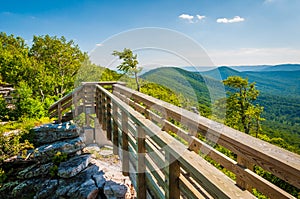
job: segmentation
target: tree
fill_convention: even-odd
[[[25,80],[30,81],[35,78],[27,78],[29,77],[33,77],[32,74],[31,59],[28,54],[29,50],[28,46],[25,44],[25,40],[20,37],[14,37],[14,35],[7,35],[1,31],[0,36],[0,72],[2,81],[10,84],[17,85],[20,81]]]
[[[124,61],[117,67],[117,68],[125,73],[133,74],[134,75],[137,87],[137,91],[140,91],[140,86],[138,76],[138,74],[141,70],[142,69],[137,67],[138,63],[137,57],[136,53],[135,56],[132,51],[129,49],[125,48],[122,52],[117,51],[113,51],[112,55],[120,57],[118,58]]]
[[[68,41],[63,37],[59,38],[55,36],[53,37],[48,35],[44,36],[34,36],[33,40],[33,44],[30,50],[30,55],[35,58],[39,66],[43,66],[43,70],[40,71],[38,79],[40,80],[39,84],[39,88],[35,88],[40,90],[41,95],[55,95],[61,97],[66,93],[72,90],[74,85],[76,75],[82,63],[86,58],[85,53],[82,53],[77,45],[74,44],[73,40]]]
[[[248,134],[252,131],[258,134],[261,129],[260,125],[260,121],[262,121],[261,114],[264,108],[254,103],[258,96],[259,92],[255,87],[255,83],[248,84],[248,79],[244,79],[238,76],[232,76],[227,78],[227,79],[223,81],[224,85],[228,88],[227,94],[228,96],[226,100],[226,115],[225,124]]]
[[[16,91],[13,95],[14,99],[14,105],[15,107],[13,111],[14,111],[14,115],[15,119],[18,119],[22,117],[29,118],[39,118],[44,116],[45,112],[43,104],[39,98],[35,96],[33,96],[33,92],[31,88],[26,83],[22,81],[22,83],[21,81],[16,89]]]

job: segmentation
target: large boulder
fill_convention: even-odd
[[[74,138],[79,137],[80,133],[80,130],[75,126],[77,125],[70,123],[72,122],[64,122],[66,123],[58,124],[48,124],[38,127],[34,128],[33,130],[35,134],[35,141],[40,144],[45,144],[54,142],[66,139],[70,139]]]
[[[35,159],[39,160],[41,162],[46,162],[48,161],[58,152],[64,153],[70,155],[68,154],[73,154],[77,152],[77,151],[81,151],[84,147],[85,145],[81,137],[79,137],[72,139],[68,140],[60,141],[49,144],[44,145],[37,148],[35,150],[34,154],[33,154]]]
[[[0,198],[11,199],[17,198],[20,199],[26,198],[43,199],[67,199],[74,198],[79,199],[124,198],[128,189],[125,183],[124,176],[118,176],[122,174],[119,163],[117,165],[111,149],[102,151],[99,149],[87,151],[83,149],[85,145],[82,137],[79,137],[79,132],[77,128],[70,123],[65,123],[61,124],[55,124],[47,125],[34,129],[36,136],[36,141],[44,144],[31,151],[27,158],[22,160],[31,164],[23,164],[22,168],[17,162],[10,162],[12,168],[15,168],[15,174],[11,182],[4,183],[0,188]],[[62,156],[63,158],[59,160],[58,152],[68,156]],[[95,159],[100,156],[103,161]]]

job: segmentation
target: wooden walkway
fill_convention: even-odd
[[[293,196],[253,172],[254,165],[258,166],[296,187],[300,189],[300,156],[235,130],[226,126],[162,101],[130,89],[116,82],[86,82],[68,95],[58,101],[49,108],[49,112],[52,117],[57,117],[59,122],[63,119],[63,114],[72,108],[74,119],[84,118],[84,125],[90,126],[90,116],[96,117],[101,127],[106,133],[107,139],[112,141],[115,154],[121,156],[123,175],[129,175],[135,187],[139,199],[148,197],[159,198],[255,198],[251,193],[254,188],[271,198],[293,198]],[[236,159],[231,159],[196,137],[203,135],[208,142],[217,144],[235,153]],[[232,173],[237,180],[232,180],[204,159],[205,155]],[[176,134],[177,140],[169,134]]]

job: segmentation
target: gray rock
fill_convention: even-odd
[[[36,149],[34,153],[34,158],[37,159],[43,163],[48,161],[59,151],[63,153],[70,154],[76,153],[78,151],[83,149],[85,145],[84,144],[82,138],[79,137],[74,139],[68,140],[55,142],[51,144],[41,146]]]
[[[75,192],[79,187],[81,183],[82,185],[82,182],[70,182],[63,179],[59,179],[59,186],[55,192],[55,195],[58,197],[67,197],[68,193],[71,189],[75,189]]]
[[[53,193],[56,189],[58,186],[58,180],[46,180],[42,185],[39,190],[34,197],[34,199],[46,199],[50,198],[51,195],[53,195]]]
[[[125,198],[126,193],[128,188],[124,184],[120,184],[113,181],[107,181],[105,184],[104,189],[104,193],[108,199],[121,198]]]
[[[62,177],[63,178],[68,178],[72,177],[76,175],[83,170],[88,166],[91,155],[89,154],[87,155],[76,156],[72,158],[65,162],[61,162],[58,169],[58,176]]]
[[[71,198],[84,199],[93,199],[97,198],[99,190],[94,181],[95,180],[90,179],[85,182],[74,192],[71,192],[74,190],[70,190],[68,194]]]
[[[91,165],[82,171],[77,175],[72,178],[69,179],[73,181],[75,180],[78,181],[85,181],[87,179],[91,179],[93,175],[99,174],[103,172],[101,171],[99,171],[99,167],[95,165]]]
[[[17,176],[20,179],[27,179],[35,177],[44,176],[46,176],[49,172],[51,166],[52,168],[53,164],[54,163],[48,163],[46,164],[41,164],[43,165],[37,164],[35,164],[19,172]]]
[[[16,186],[12,191],[12,196],[15,198],[31,198],[35,195],[36,191],[40,189],[41,181],[42,180],[37,179],[33,179],[31,180],[26,180]]]
[[[103,189],[106,182],[106,180],[103,174],[104,173],[99,173],[101,174],[96,174],[92,176],[93,180],[95,181],[96,185],[99,189]]]
[[[59,182],[59,186],[55,194],[58,197],[62,197],[73,198],[74,194],[77,193],[77,195],[79,191],[78,191],[82,184],[84,184],[87,180],[88,179],[92,179],[92,176],[95,175],[103,175],[103,171],[99,171],[99,167],[95,165],[92,165],[83,170],[75,176],[74,176],[70,178],[60,179]],[[94,181],[95,187],[96,185]]]
[[[77,129],[76,125],[73,124],[69,122],[64,122],[66,123],[58,124],[47,124],[33,129],[36,135],[35,136],[35,141],[39,143],[40,144],[44,144],[53,142],[65,139],[70,139],[74,138],[79,137],[80,134],[79,129]]]
[[[11,193],[12,193],[12,191],[15,187],[19,185],[19,182],[17,181],[13,181],[15,182],[9,182],[4,184],[0,189],[0,198],[8,198],[6,199],[14,198]]]

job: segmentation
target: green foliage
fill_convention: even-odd
[[[91,63],[90,60],[86,59],[82,64],[82,65],[79,70],[76,77],[75,84],[76,87],[80,85],[81,82],[89,82],[108,81],[117,81],[124,75],[120,74],[119,74],[115,71],[99,66],[96,65]]]
[[[62,162],[66,161],[68,157],[66,153],[63,153],[59,151],[53,156],[52,161],[54,164],[58,165]]]
[[[32,60],[29,55],[29,48],[25,43],[24,39],[19,37],[15,37],[12,35],[9,36],[2,32],[0,34],[0,72],[2,77],[2,81],[15,85],[19,82],[25,79],[31,80],[27,77],[32,77],[32,66],[31,62]]]
[[[65,37],[58,38],[57,36],[52,37],[48,35],[44,36],[34,36],[33,40],[33,44],[30,50],[30,55],[34,57],[42,68],[43,69],[39,71],[42,78],[47,77],[47,81],[41,81],[40,88],[45,95],[55,95],[61,97],[66,93],[70,92],[74,85],[75,77],[82,63],[86,58],[85,54],[81,52],[78,46],[71,40],[67,41]]]
[[[179,137],[176,133],[169,131],[168,133],[177,140],[184,144],[184,145],[188,145],[188,142],[183,139],[184,138]]]
[[[254,172],[261,176],[267,180],[271,182],[282,189],[286,191],[292,195],[296,197],[298,196],[299,197],[300,195],[297,195],[300,193],[300,189],[297,188],[287,183],[283,180],[264,170],[260,167],[259,166],[255,166],[254,168]]]
[[[52,177],[56,177],[58,172],[58,168],[60,163],[66,161],[68,157],[69,156],[65,153],[63,153],[59,151],[53,156],[52,161],[54,165],[51,168],[50,166],[50,170],[49,172]]]
[[[144,79],[165,87],[174,91],[178,95],[182,95],[186,100],[182,107],[189,110],[193,107],[197,107],[200,113],[205,116],[209,116],[211,113],[210,107],[211,105],[210,94],[206,82],[207,81],[201,74],[189,72],[179,68],[171,67],[165,67],[163,68],[158,68],[145,73],[141,77]],[[220,82],[215,81],[216,85],[212,88],[216,90],[210,92],[219,93],[220,86]]]
[[[56,177],[58,172],[58,166],[56,165],[52,165],[54,166],[50,167],[49,172],[52,177]]]
[[[253,195],[257,197],[259,199],[268,199],[268,197],[264,195],[256,189],[253,189],[252,191]]]
[[[19,84],[14,95],[15,103],[14,101],[15,108],[14,112],[15,112],[14,116],[17,118],[25,117],[26,118],[40,118],[45,116],[45,112],[47,111],[43,108],[45,108],[43,104],[38,98],[34,98],[32,89],[24,82],[23,81],[19,83]]]
[[[0,184],[4,182],[5,182],[5,181],[7,178],[7,176],[5,172],[1,167],[0,170]]]
[[[182,96],[178,95],[171,90],[165,87],[164,86],[149,82],[142,85],[141,90],[141,92],[151,96],[155,98],[159,99],[177,106],[181,107],[183,102],[184,102],[184,98]]]
[[[3,31],[0,35],[0,76],[1,82],[5,82],[13,85],[17,90],[14,103],[15,109],[5,109],[3,103],[2,102],[0,108],[5,110],[1,112],[0,119],[17,120],[22,117],[39,117],[44,116],[49,105],[65,94],[73,90],[74,83],[76,75],[82,63],[87,57],[72,40],[68,41],[63,37],[52,37],[48,35],[44,36],[34,36],[32,46],[30,47],[26,45],[24,39],[10,35],[6,35]],[[11,114],[6,114],[8,112]]]
[[[141,68],[138,68],[138,62],[136,53],[135,56],[132,51],[129,49],[125,48],[122,52],[117,51],[113,51],[112,55],[117,56],[118,56],[120,60],[124,60],[123,61],[117,68],[127,74],[133,74],[135,78],[137,89],[137,91],[140,91],[140,86],[138,78],[138,74],[141,70]]]
[[[15,155],[25,155],[28,149],[31,149],[35,146],[28,139],[27,135],[29,134],[30,129],[31,129],[35,126],[45,123],[47,123],[50,121],[49,118],[43,118],[39,120],[33,119],[25,119],[24,117],[23,121],[17,122],[8,122],[8,123],[1,126],[0,127],[0,164],[6,159]]]
[[[9,110],[8,110],[6,102],[4,98],[0,95],[0,121],[4,121],[8,119],[9,117]]]
[[[227,91],[228,96],[226,100],[226,113],[225,124],[236,129],[244,132],[249,134],[251,129],[253,131],[257,134],[261,131],[260,121],[264,120],[260,116],[264,108],[254,103],[258,96],[259,92],[255,87],[255,83],[249,84],[247,79],[244,79],[238,76],[232,76],[223,81],[223,82],[229,89],[228,93]]]

